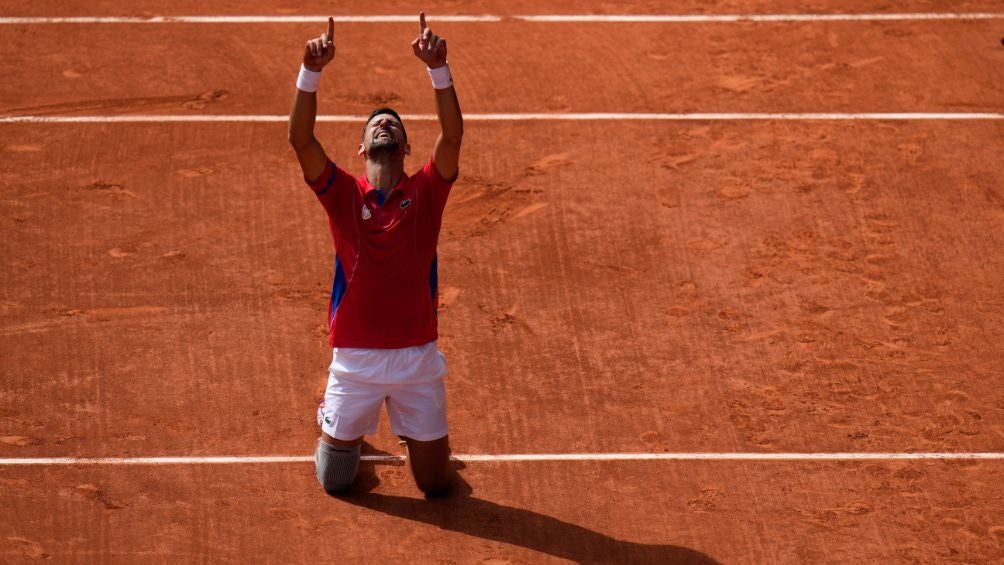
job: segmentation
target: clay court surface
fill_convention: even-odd
[[[982,119],[705,119],[467,120],[461,168],[440,236],[440,347],[448,356],[451,439],[456,456],[500,455],[499,461],[457,461],[462,481],[452,499],[425,501],[401,461],[365,461],[355,493],[339,500],[322,493],[309,462],[318,433],[314,417],[331,361],[324,326],[334,255],[323,211],[303,182],[282,121],[0,122],[0,460],[0,561],[95,563],[259,562],[544,563],[990,563],[1004,560],[1004,118],[1004,19],[753,23],[437,22],[436,15],[1001,12],[999,2],[915,2],[905,10],[880,2],[631,2],[593,6],[567,1],[468,4],[443,0],[422,5],[331,6],[333,15],[428,14],[432,29],[447,38],[458,95],[465,113],[894,113],[995,114]],[[0,23],[0,116],[280,116],[288,112],[303,42],[324,29],[310,23]],[[435,112],[427,75],[409,50],[416,23],[336,23],[337,57],[320,84],[319,114],[356,117],[386,103],[409,115]],[[3,16],[316,15],[326,8],[289,2],[40,2],[3,8]],[[956,459],[596,460],[588,455],[643,454],[974,454]],[[334,160],[354,172],[361,121],[319,122],[317,135]],[[299,461],[112,465],[101,457],[301,456]],[[415,169],[429,156],[438,125],[420,117],[407,122]],[[403,455],[384,418],[364,455]],[[581,454],[582,460],[511,461],[511,454]],[[90,463],[15,464],[14,459],[98,457]]]

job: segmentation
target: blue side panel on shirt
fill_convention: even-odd
[[[346,291],[347,285],[343,269],[339,259],[336,255],[335,262],[335,271],[331,295],[331,306],[329,316],[329,321],[333,318],[338,307]]]
[[[435,306],[436,302],[438,283],[438,255],[434,255],[430,270],[429,283],[432,302]],[[436,312],[436,313],[438,317],[438,312]]]
[[[317,195],[322,195],[326,193],[330,188],[335,178],[335,166],[333,162],[331,162],[331,166],[332,170],[331,174],[329,176],[324,188],[316,192]]]

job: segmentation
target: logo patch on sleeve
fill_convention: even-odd
[[[404,198],[400,203],[400,207],[401,209],[405,209],[411,205],[412,201],[410,199]]]

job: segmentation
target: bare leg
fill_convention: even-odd
[[[448,493],[453,470],[449,463],[450,451],[448,435],[436,440],[428,441],[420,441],[405,437],[401,437],[407,444],[408,458],[416,484],[428,497],[443,496]]]
[[[321,439],[323,442],[338,448],[349,448],[362,443],[364,436],[361,436],[353,440],[346,441],[337,439],[329,435],[322,431],[321,434]]]

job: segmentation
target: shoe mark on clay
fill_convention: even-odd
[[[400,484],[408,480],[406,472],[402,469],[398,467],[387,467],[378,472],[378,477],[381,483],[385,483],[388,485],[393,485]]]
[[[676,284],[673,292],[672,305],[668,307],[666,313],[672,318],[680,318],[688,316],[694,311],[699,311],[705,307],[707,303],[701,296],[696,284],[690,280],[686,280]]]
[[[722,500],[725,493],[723,489],[712,487],[706,487],[701,489],[698,495],[687,500],[686,504],[688,511],[705,513],[717,510]]]
[[[216,89],[203,92],[198,95],[193,99],[187,101],[182,104],[183,109],[198,110],[204,109],[207,105],[216,103],[226,98],[229,94],[226,90]]]
[[[529,166],[524,169],[524,176],[533,176],[546,174],[554,170],[572,163],[569,151],[564,153],[550,154],[539,159]]]
[[[668,155],[663,158],[661,165],[663,168],[668,169],[677,170],[681,166],[695,161],[705,156],[707,151],[697,151],[680,154]]]
[[[458,297],[461,291],[459,287],[448,285],[443,285],[439,287],[439,297],[438,304],[441,311],[446,309],[453,305]]]
[[[902,156],[908,159],[909,164],[916,164],[924,154],[925,150],[923,145],[915,143],[903,143],[897,145],[897,149]]]
[[[717,82],[718,86],[723,89],[731,92],[743,94],[752,90],[764,82],[763,77],[754,77],[738,75],[734,76],[727,76],[720,78]]]
[[[657,201],[662,207],[670,209],[681,207],[681,197],[680,190],[673,186],[660,186],[657,190]]]
[[[777,391],[774,387],[759,385],[740,379],[730,379],[727,386],[736,393],[727,403],[729,419],[737,431],[744,435],[743,439],[759,447],[769,447],[777,443],[776,434],[784,430],[789,412],[789,402],[785,400],[786,395]]]
[[[735,201],[744,199],[752,193],[752,184],[749,179],[734,177],[727,177],[725,185],[719,188],[718,193],[723,199]]]
[[[547,107],[550,112],[568,112],[572,110],[572,106],[568,102],[567,97],[563,95],[556,95],[549,98],[547,102]]]
[[[300,514],[293,510],[287,508],[271,507],[267,509],[267,513],[277,518],[291,522],[296,528],[306,530],[315,530],[318,528],[307,520]]]
[[[874,511],[873,505],[863,501],[852,501],[840,506],[813,511],[799,510],[795,511],[809,522],[826,529],[831,529],[854,527],[858,525],[858,518]]]
[[[849,195],[853,195],[857,194],[868,185],[868,179],[867,175],[860,173],[847,173],[846,177],[842,178],[838,181],[838,184],[845,193]]]

